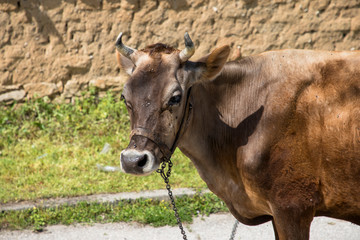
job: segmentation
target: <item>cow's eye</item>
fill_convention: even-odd
[[[122,93],[120,99],[122,102],[123,100],[126,105],[126,100],[123,94]]]
[[[176,105],[180,103],[181,99],[181,95],[179,94],[180,95],[176,95],[170,98],[168,104],[170,106]]]
[[[124,96],[125,95],[121,95],[121,98],[119,98],[123,101],[124,101],[125,104],[128,109],[131,110],[132,108],[131,104],[127,102]]]

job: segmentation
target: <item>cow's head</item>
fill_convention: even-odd
[[[189,90],[195,82],[214,79],[221,71],[230,51],[228,45],[216,49],[196,62],[187,61],[195,53],[194,45],[187,33],[185,35],[185,49],[181,51],[160,43],[149,46],[142,50],[136,50],[126,46],[122,42],[122,32],[116,41],[117,59],[120,67],[128,73],[130,77],[123,89],[122,97],[126,104],[130,116],[131,130],[130,142],[128,146],[121,154],[121,167],[124,172],[139,175],[146,175],[157,169],[162,159],[170,157],[176,145],[177,139],[180,135],[184,121],[189,117],[190,104],[188,100]]]

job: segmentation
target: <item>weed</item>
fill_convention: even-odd
[[[102,172],[97,169],[96,164],[118,166],[120,153],[128,144],[129,128],[129,117],[125,106],[117,95],[109,92],[102,98],[98,98],[96,89],[91,89],[71,104],[50,102],[47,98],[31,100],[20,105],[0,106],[0,187],[0,203],[43,198],[85,195],[99,193],[108,193],[158,189],[164,187],[162,179],[156,174],[141,178],[117,172]],[[200,178],[191,162],[177,150],[173,157],[174,166],[171,181],[173,188],[185,187],[202,188],[206,185]],[[111,150],[106,154],[100,154],[101,150],[106,143],[111,144]]]
[[[125,222],[134,221],[158,227],[166,225],[175,226],[177,223],[171,206],[169,202],[149,199],[139,199],[134,201],[123,200],[118,203],[113,205],[109,204],[81,202],[74,206],[65,206],[54,208],[37,208],[20,211],[8,211],[0,213],[0,229],[17,229],[32,228],[36,231],[42,231],[47,225],[62,224],[67,225],[77,223],[90,223],[98,222],[102,223],[117,222]],[[192,222],[194,216],[205,215],[212,213],[223,212],[227,212],[228,210],[223,202],[213,194],[208,193],[203,195],[196,195],[192,197],[184,196],[177,198],[177,206],[181,218],[183,222]]]
[[[34,207],[29,217],[31,223],[32,223],[34,231],[41,232],[42,232],[44,227],[46,224],[45,218],[44,217],[39,211],[36,207]]]

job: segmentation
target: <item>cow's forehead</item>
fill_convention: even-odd
[[[141,92],[151,91],[152,93],[155,89],[157,93],[171,89],[170,85],[176,84],[175,72],[179,67],[180,63],[177,52],[167,53],[163,53],[151,54],[144,52],[145,53],[140,55],[135,64],[136,66],[132,75],[126,84],[124,88],[124,92],[130,92],[137,95]]]
[[[178,55],[179,54],[179,50],[174,49],[173,51],[153,52],[144,50],[140,50],[141,52],[139,55],[138,59],[136,61],[136,66],[144,70],[152,71],[155,70],[148,67],[153,67],[157,68],[162,66],[168,68],[166,67],[170,67],[173,65],[179,65],[180,63]]]

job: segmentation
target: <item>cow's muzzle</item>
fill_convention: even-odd
[[[121,155],[120,164],[121,169],[123,172],[137,175],[147,175],[156,170],[157,169],[159,164],[156,162],[155,157],[150,151],[146,150],[141,151],[134,149],[127,149],[123,151],[122,151]]]
[[[173,152],[166,144],[158,140],[152,132],[144,128],[134,128],[131,132],[130,138],[132,139],[134,135],[135,136],[139,136],[143,138],[145,138],[149,141],[155,146],[159,149],[162,155],[162,158],[167,158],[168,160],[171,156]]]
[[[142,128],[136,128],[132,130],[130,138],[131,139],[128,147],[121,153],[120,162],[120,166],[123,172],[138,175],[147,175],[154,171],[158,168],[162,158],[169,157],[170,159],[172,153],[165,144],[162,144],[154,140],[155,137],[146,129]]]

